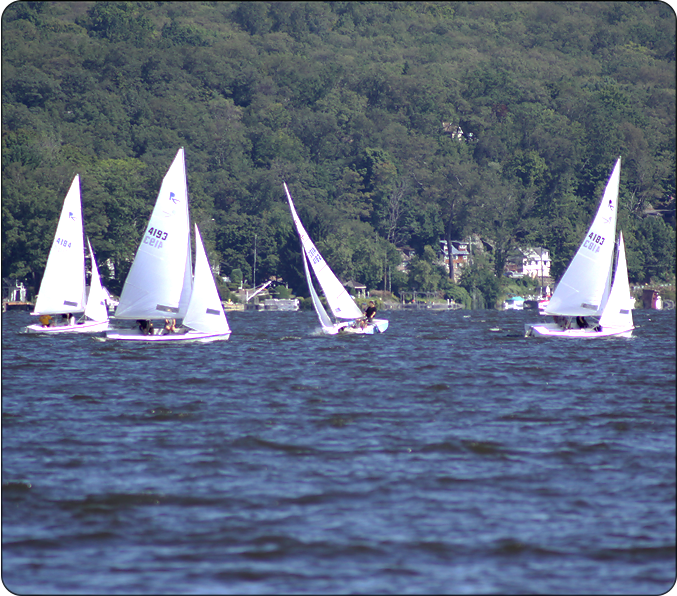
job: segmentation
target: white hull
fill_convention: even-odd
[[[344,322],[338,323],[330,327],[323,327],[322,329],[324,333],[328,335],[347,334],[365,334],[370,335],[385,332],[388,327],[388,321],[383,319],[374,319],[372,322],[363,328],[356,326],[351,322]]]
[[[109,324],[108,321],[87,321],[81,324],[65,325],[50,327],[44,327],[40,324],[35,324],[27,326],[24,330],[26,333],[39,334],[44,334],[48,335],[52,334],[75,333],[99,333],[106,332]]]
[[[144,335],[139,329],[114,329],[106,331],[106,339],[124,341],[158,343],[167,343],[185,341],[196,341],[205,343],[213,341],[226,340],[230,337],[231,332],[224,333],[220,334],[199,332],[194,330],[183,330],[179,329],[176,333],[162,335],[158,329],[154,335]]]
[[[631,337],[634,326],[628,327],[613,327],[603,328],[599,331],[595,331],[592,327],[582,329],[578,328],[563,329],[561,326],[555,323],[545,323],[541,324],[525,324],[525,337],[553,337],[566,338],[589,339],[608,337]]]

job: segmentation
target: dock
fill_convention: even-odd
[[[34,308],[34,303],[22,301],[12,301],[2,300],[2,313],[11,310],[15,310],[32,311]]]

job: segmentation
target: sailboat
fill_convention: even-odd
[[[525,325],[525,337],[553,337],[594,338],[614,336],[630,337],[634,328],[632,314],[633,299],[630,292],[622,231],[618,236],[614,258],[621,162],[620,156],[616,162],[607,184],[597,213],[583,241],[556,288],[543,314],[553,316],[553,322]]]
[[[322,332],[328,335],[335,335],[340,333],[361,334],[373,334],[383,332],[388,328],[388,321],[384,319],[373,319],[368,323],[363,313],[328,265],[308,235],[296,211],[293,201],[285,182],[284,187],[292,215],[302,246],[302,257],[307,281],[313,305],[318,317],[321,326]],[[313,283],[308,262],[316,277],[335,320],[331,319],[321,302]]]
[[[194,278],[192,268],[187,184],[184,149],[180,148],[164,178],[150,219],[125,282],[115,314],[114,320],[134,320],[138,325],[131,329],[114,328],[107,331],[106,339],[143,342],[210,341],[228,339],[231,332],[219,296],[199,231],[195,225],[196,264]],[[182,319],[182,324],[176,329],[153,328],[148,325],[153,319],[170,320]]]
[[[67,333],[93,333],[104,332],[108,327],[108,312],[99,308],[98,302],[102,293],[100,280],[94,256],[90,244],[89,248],[92,273],[89,300],[86,295],[85,272],[84,235],[79,175],[75,175],[64,201],[53,244],[50,251],[34,310],[31,314],[39,316],[41,323],[31,324],[23,330],[28,333],[54,334]],[[84,313],[80,319],[75,323],[74,313]]]

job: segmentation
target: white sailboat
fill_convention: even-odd
[[[302,245],[302,255],[306,277],[312,301],[324,334],[335,335],[340,333],[371,334],[387,331],[388,321],[384,319],[374,319],[367,323],[361,310],[329,267],[307,233],[295,209],[293,201],[285,182],[284,186],[293,219]],[[322,304],[314,287],[308,264],[310,264],[334,317],[335,321],[331,319]]]
[[[49,255],[34,310],[31,314],[39,316],[41,322],[27,326],[24,331],[28,333],[54,334],[67,333],[96,333],[105,331],[108,326],[108,313],[97,308],[98,293],[94,288],[94,297],[90,289],[90,300],[86,297],[85,274],[84,235],[79,174],[76,175],[65,198],[55,236]],[[100,280],[94,257],[90,247],[92,273],[91,288],[97,285],[101,288]],[[74,313],[85,313],[76,323]]]
[[[619,156],[609,179],[596,215],[582,243],[556,288],[543,314],[553,316],[555,321],[547,323],[525,324],[526,337],[558,337],[593,338],[615,336],[630,337],[634,328],[632,314],[632,298],[630,292],[622,232],[619,236],[614,264],[614,241],[616,237],[616,227],[621,161]]]
[[[153,342],[198,341],[202,342],[227,339],[231,332],[223,309],[200,235],[196,225],[196,261],[194,279],[192,273],[188,197],[184,149],[180,148],[164,178],[149,222],[125,282],[115,314],[114,320],[134,320],[137,324],[133,329],[110,328],[105,338],[115,340]],[[163,327],[142,330],[141,326],[149,323],[154,319],[183,319],[182,326],[166,333]]]

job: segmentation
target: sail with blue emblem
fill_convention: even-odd
[[[164,178],[150,219],[125,282],[115,315],[116,319],[146,319],[179,318],[184,316],[192,290],[188,197],[184,150],[180,148]]]
[[[76,313],[84,311],[86,300],[84,240],[84,232],[81,201],[80,178],[76,174],[65,198],[51,249],[48,258],[33,313],[34,315]]]

